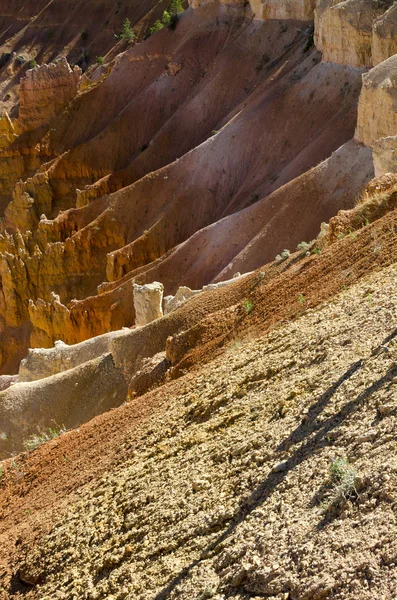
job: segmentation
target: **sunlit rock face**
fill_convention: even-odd
[[[392,3],[387,0],[383,1],[365,0],[319,0],[315,12],[315,45],[322,52],[324,61],[333,62],[358,67],[369,67],[373,65],[372,49],[373,29],[374,23]]]
[[[20,131],[30,130],[49,122],[76,94],[81,76],[81,70],[77,65],[72,69],[65,58],[61,58],[55,63],[35,67],[27,71],[26,76],[21,81],[19,94],[20,100],[18,127]]]
[[[385,138],[382,138],[375,143],[373,149],[373,156],[375,171],[375,175],[379,177],[388,173],[397,173],[397,136],[390,136]]]
[[[314,16],[315,0],[288,0],[284,2],[280,2],[279,0],[251,0],[250,4],[256,16],[256,17],[264,19],[292,19],[305,21],[306,20],[313,20]]]
[[[372,147],[379,139],[387,137],[397,135],[397,113],[395,109],[397,97],[397,54],[378,65],[363,76],[363,86],[359,101],[358,112],[358,119],[356,133],[356,139],[367,146]]]
[[[279,0],[250,0],[249,4],[256,17],[260,19],[291,19],[304,21],[309,20],[313,20],[314,16],[314,11],[316,0],[286,0],[282,2]],[[220,4],[225,4],[234,5],[239,4],[246,5],[247,3],[242,0],[220,0]],[[195,9],[206,2],[213,0],[189,0],[190,5]]]
[[[397,5],[395,2],[389,9],[374,22],[373,26],[372,55],[373,64],[376,65],[397,53]]]

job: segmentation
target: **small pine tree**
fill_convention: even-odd
[[[123,24],[122,32],[119,37],[125,40],[129,43],[131,43],[135,40],[136,36],[136,35],[131,26],[131,21],[127,18],[126,18]]]

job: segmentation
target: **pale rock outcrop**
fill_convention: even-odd
[[[387,173],[397,173],[397,136],[390,136],[376,141],[373,147],[373,155],[375,172],[375,176],[379,177]]]
[[[154,282],[150,284],[140,285],[133,283],[134,302],[137,326],[143,326],[163,316],[163,312],[162,307],[164,287],[162,283]]]
[[[27,71],[26,76],[21,79],[19,94],[20,100],[19,118],[17,124],[19,132],[34,129],[49,122],[77,93],[82,71],[77,65],[72,69],[64,57],[48,65],[37,66]]]
[[[277,0],[250,0],[251,7],[257,18],[264,19],[292,19],[304,21],[312,21],[314,18],[314,12],[316,0],[287,0],[283,1]]]
[[[376,65],[397,53],[397,4],[393,2],[393,5],[381,16],[374,22],[373,28],[372,53],[373,64]]]
[[[114,339],[127,335],[131,330],[127,328],[121,330],[107,333],[99,336],[94,337],[75,345],[69,345],[59,340],[56,342],[54,347],[49,349],[41,348],[29,349],[28,355],[21,362],[19,370],[19,381],[22,382],[34,381],[48,377],[74,368],[110,352],[111,346]]]
[[[34,435],[47,432],[48,428],[60,427],[68,429],[75,428],[96,416],[120,405],[126,400],[127,387],[124,377],[115,367],[111,354],[107,354],[64,373],[33,382],[16,383],[0,394],[0,460],[11,453],[23,450],[25,442]]]
[[[397,135],[397,112],[396,108],[397,96],[397,54],[378,65],[367,73],[363,75],[363,84],[358,107],[358,115],[357,126],[355,136],[357,140],[369,147],[373,147],[376,141],[382,138]]]
[[[389,1],[359,0],[319,0],[315,12],[315,46],[322,52],[324,61],[359,67],[369,67],[373,65],[372,52],[372,45],[373,23],[390,5]]]
[[[316,0],[249,0],[249,3],[256,18],[264,20],[271,19],[292,19],[304,21],[309,21],[314,19],[314,11]],[[220,0],[220,4],[233,5],[243,4],[245,6],[247,3],[243,0]],[[195,9],[209,0],[189,0],[189,4]]]

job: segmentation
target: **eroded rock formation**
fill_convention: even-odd
[[[397,54],[386,60],[372,69],[367,73],[363,75],[363,85],[358,108],[358,117],[356,133],[356,139],[371,148],[379,139],[387,137],[397,135],[397,112],[395,108],[397,96]]]
[[[250,0],[251,6],[257,18],[266,19],[293,19],[303,21],[311,21],[314,17],[314,11],[316,0],[289,0],[281,3],[279,0]]]
[[[209,283],[230,279],[236,271],[251,272],[283,250],[315,237],[322,221],[327,221],[340,209],[349,209],[373,174],[373,147],[378,171],[393,167],[377,147],[378,140],[394,134],[394,58],[389,59],[364,76],[355,141],[350,141],[354,133],[362,70],[373,41],[373,33],[381,22],[390,23],[394,13],[383,2],[370,5],[354,1],[317,4],[316,39],[333,40],[342,54],[323,48],[323,61],[311,41],[312,2],[261,3],[261,18],[254,19],[244,2],[203,2],[181,15],[175,30],[166,28],[120,55],[103,75],[77,95],[77,71],[72,72],[65,61],[32,73],[56,73],[72,85],[60,103],[42,127],[15,137],[12,122],[6,119],[5,134],[12,143],[1,151],[0,166],[7,175],[0,182],[7,203],[0,241],[2,361],[8,371],[30,347],[51,347],[58,339],[72,345],[94,336],[147,321],[136,317],[133,288],[161,280],[166,295],[174,295],[181,285],[197,291]],[[196,60],[188,60],[194,39]],[[355,38],[343,19],[359,32]],[[342,56],[346,48],[357,57]],[[28,104],[22,102],[21,119]],[[331,35],[335,25],[339,35]],[[233,75],[233,90],[228,83]]]
[[[21,79],[19,93],[20,103],[17,127],[19,132],[34,129],[51,121],[54,116],[76,95],[81,77],[81,70],[77,65],[72,69],[65,58],[61,58],[54,63],[47,65],[37,66],[27,71],[25,77]]]
[[[133,285],[133,291],[135,314],[135,322],[137,326],[144,326],[163,316],[163,297],[164,287],[162,283],[154,282],[142,286],[135,283]]]
[[[323,53],[323,60],[358,67],[370,67],[375,63],[372,56],[373,34],[373,28],[376,21],[392,3],[391,1],[363,0],[319,0],[316,7],[315,38],[316,47]],[[382,51],[377,46],[376,53],[377,59]]]
[[[395,2],[393,2],[389,9],[382,15],[376,19],[373,25],[372,56],[373,64],[376,65],[397,53],[397,6]],[[386,6],[390,3],[386,2]]]

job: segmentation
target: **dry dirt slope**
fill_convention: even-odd
[[[1,598],[80,599],[232,599],[265,598],[298,600],[328,598],[369,600],[394,598],[397,585],[395,527],[397,464],[395,459],[397,395],[396,265],[389,266],[341,293],[337,298],[260,338],[252,341],[235,340],[224,356],[219,357],[203,370],[193,373],[85,426],[80,432],[71,432],[35,453],[4,464],[0,501],[1,524],[0,555]],[[347,474],[355,475],[350,497],[346,502],[329,470],[338,458],[347,460]],[[62,493],[50,504],[51,492],[45,486],[58,471]]]

